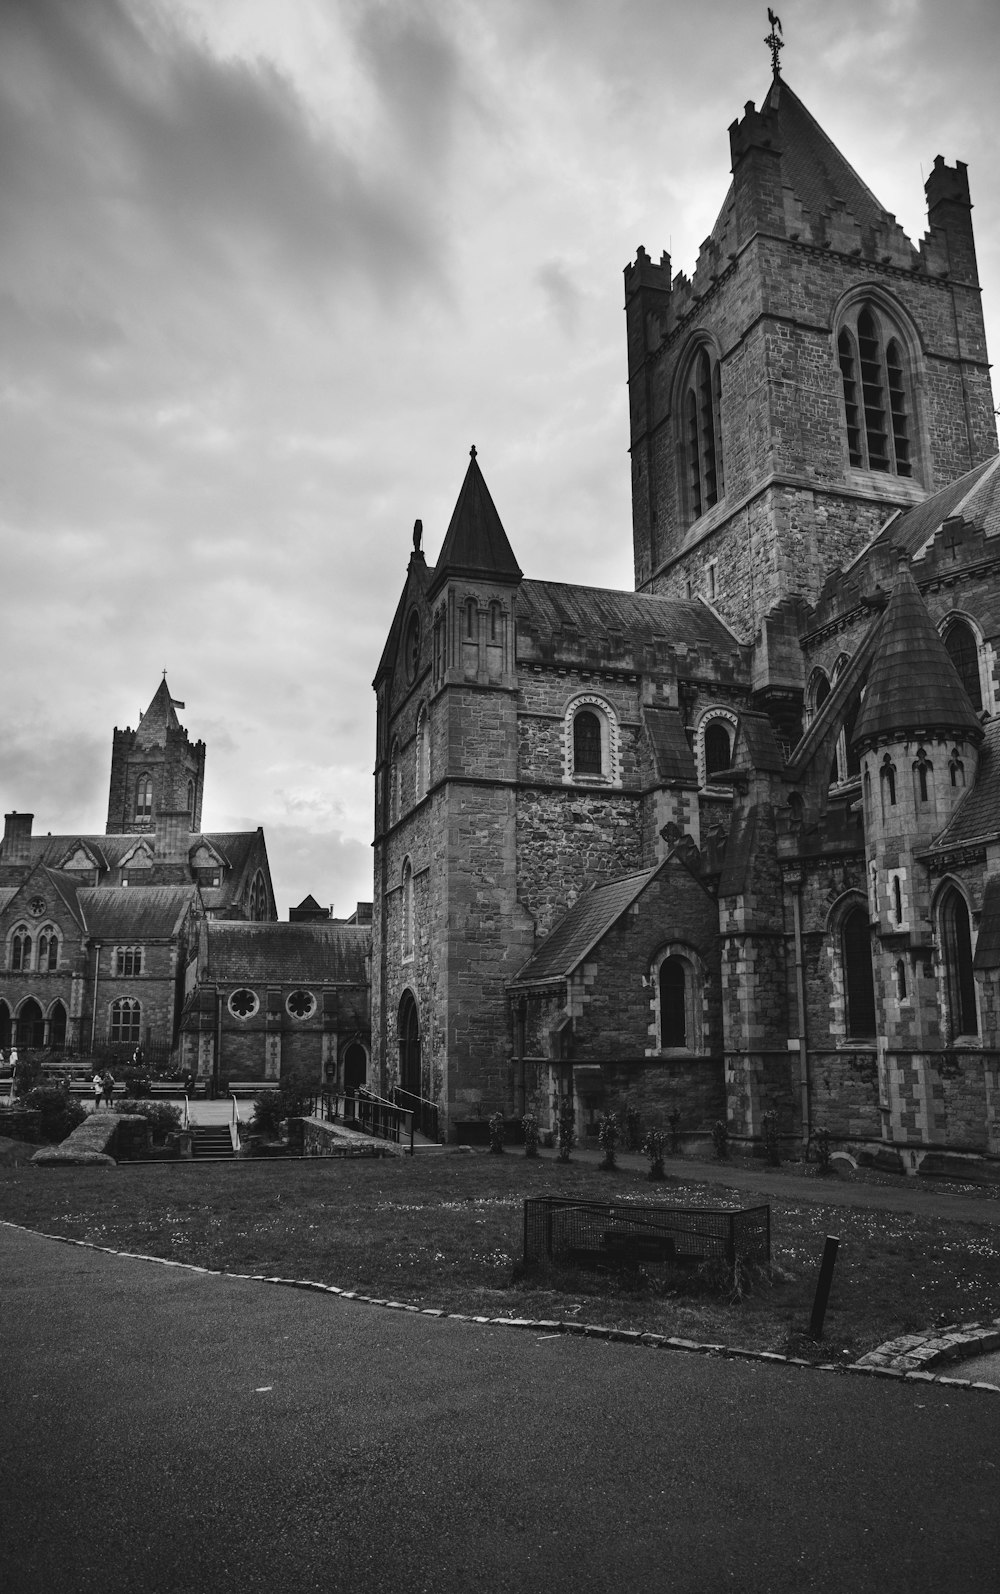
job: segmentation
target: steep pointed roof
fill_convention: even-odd
[[[165,674],[147,710],[140,721],[136,734],[137,745],[147,747],[166,745],[167,731],[182,729],[175,711],[177,707],[183,708],[185,704],[172,700]]]
[[[901,560],[873,658],[867,687],[853,736],[854,745],[902,733],[941,731],[950,734],[982,735],[981,725],[954,665],[920,595],[908,562]]]
[[[798,198],[814,228],[822,215],[843,206],[864,230],[883,225],[890,215],[783,78],[775,76],[759,110],[774,148],[780,152],[781,181]],[[730,186],[710,236],[723,253],[735,245],[735,185]]]
[[[448,576],[485,577],[492,581],[518,583],[522,575],[477,460],[477,452],[474,445],[470,451],[470,461],[435,569],[429,595],[433,595]]]

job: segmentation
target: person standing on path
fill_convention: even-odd
[[[103,1082],[102,1077],[99,1071],[95,1070],[92,1082],[94,1093],[94,1110],[98,1111],[100,1108],[103,1088]]]
[[[108,1107],[112,1107],[115,1079],[109,1067],[105,1072],[103,1078],[103,1091],[105,1103]]]

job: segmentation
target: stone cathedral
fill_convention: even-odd
[[[637,1107],[647,1128],[678,1112],[681,1135],[693,1141],[724,1119],[733,1141],[757,1141],[771,1112],[789,1149],[824,1128],[848,1154],[908,1170],[1000,1154],[1000,468],[965,164],[935,159],[926,186],[928,231],[912,242],[780,76],[758,110],[751,101],[729,129],[732,181],[690,278],[640,248],[625,274],[635,591],[533,580],[520,568],[531,528],[505,527],[474,450],[435,564],[426,563],[419,531],[378,673],[371,1085],[436,1102],[452,1139],[468,1120],[534,1111],[546,1128],[568,1096],[585,1137],[603,1112]]]

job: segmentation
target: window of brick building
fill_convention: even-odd
[[[142,974],[143,956],[143,949],[139,947],[116,947],[115,968],[116,977],[134,977]]]
[[[939,912],[940,938],[945,978],[945,994],[950,1038],[979,1035],[979,1026],[969,910],[964,897],[956,887],[949,887],[942,897]]]
[[[578,774],[602,774],[601,740],[601,730],[600,721],[596,713],[588,709],[584,709],[576,714],[573,725],[574,772]]]
[[[984,706],[983,700],[978,641],[969,625],[961,619],[952,619],[943,635],[944,643],[975,711],[980,713]]]
[[[307,990],[302,989],[291,992],[286,1001],[286,1009],[291,1016],[298,1019],[305,1019],[311,1016],[316,1008],[316,1000],[312,993]]]
[[[619,738],[617,719],[609,702],[602,697],[589,694],[571,701],[566,709],[563,729],[564,739],[563,750],[564,778],[567,782],[598,783],[609,785],[620,783]]]
[[[846,1017],[846,1032],[849,1038],[867,1038],[875,1035],[876,1025],[874,984],[871,957],[871,938],[868,917],[862,908],[856,907],[845,916],[841,930],[841,941]]]
[[[14,930],[11,941],[10,964],[11,970],[15,972],[25,972],[31,967],[32,941],[30,933],[27,927],[19,924]]]
[[[239,988],[231,993],[227,1004],[231,1014],[240,1019],[245,1019],[253,1016],[259,1009],[259,1000],[254,991],[248,988]]]
[[[415,938],[413,870],[409,858],[403,864],[401,883],[402,893],[402,957],[407,960],[413,958]]]
[[[849,462],[854,467],[909,477],[913,475],[913,410],[911,386],[903,340],[883,311],[872,302],[855,303],[839,330],[837,349],[842,381]]]
[[[135,807],[135,819],[147,819],[151,817],[152,811],[152,780],[150,774],[142,774],[138,779],[136,784]]]
[[[112,1002],[110,1012],[109,1040],[112,1044],[137,1045],[141,1040],[141,1007],[139,1001],[133,998],[119,998]]]
[[[41,971],[54,971],[58,968],[59,948],[59,940],[58,931],[50,925],[42,928],[39,936],[36,968]]]
[[[692,358],[682,392],[681,411],[683,423],[689,519],[696,520],[720,500],[724,492],[721,416],[721,366],[713,350],[703,344]]]

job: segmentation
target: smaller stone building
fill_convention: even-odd
[[[182,1022],[181,1066],[219,1091],[232,1082],[277,1083],[291,1079],[340,1092],[356,1090],[365,1081],[370,1053],[370,930],[328,921],[265,924],[204,921]]]

